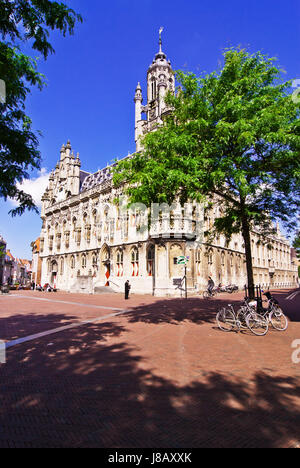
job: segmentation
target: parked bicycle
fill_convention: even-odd
[[[9,286],[7,285],[5,285],[1,287],[1,294],[9,294],[10,290]]]
[[[237,287],[239,286],[231,284],[227,286],[226,287],[226,292],[230,293],[237,292],[239,288]]]
[[[257,313],[254,309],[252,305],[249,301],[245,300],[243,304],[236,313],[231,303],[227,308],[225,307],[219,310],[216,317],[217,323],[220,329],[227,332],[231,331],[236,327],[238,332],[242,329],[248,329],[254,334],[258,336],[264,336],[268,331],[269,327],[268,320],[263,316]]]
[[[267,308],[263,308],[258,312],[265,317],[273,327],[275,329],[279,331],[285,331],[288,327],[288,321],[280,306],[278,301],[274,298],[269,291],[263,294],[267,297],[268,306]]]
[[[212,290],[208,290],[204,291],[203,296],[204,299],[207,299],[216,296],[217,294],[226,292],[229,293],[233,293],[234,291],[238,291],[238,287],[234,285],[222,286],[224,285],[218,284],[220,285],[216,287]]]

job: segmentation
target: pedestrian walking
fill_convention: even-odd
[[[125,300],[128,300],[129,298],[129,294],[131,287],[130,282],[129,284],[129,280],[127,280],[125,284]]]

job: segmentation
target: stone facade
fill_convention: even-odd
[[[93,174],[81,170],[79,155],[75,157],[69,141],[61,149],[59,162],[49,178],[49,185],[43,197],[42,216],[43,225],[40,240],[41,284],[49,283],[59,289],[76,292],[95,293],[105,290],[123,291],[125,281],[129,279],[132,287],[131,291],[137,293],[147,293],[160,296],[184,294],[185,283],[183,279],[185,271],[183,266],[177,264],[176,259],[181,256],[189,257],[186,274],[188,293],[198,293],[206,289],[208,276],[213,276],[215,283],[234,284],[243,287],[246,283],[245,256],[242,235],[235,235],[228,244],[222,235],[210,243],[203,241],[203,232],[209,230],[217,213],[217,208],[204,218],[202,208],[193,202],[184,209],[176,203],[169,211],[160,208],[149,230],[147,221],[151,211],[135,205],[128,210],[114,203],[115,199],[122,200],[122,191],[112,186],[110,166]],[[164,98],[167,91],[175,89],[174,75],[170,64],[162,50],[160,40],[160,48],[148,70],[147,77],[147,106],[142,104],[143,100],[141,86],[137,86],[135,94],[135,139],[137,152],[141,149],[140,138],[147,132],[154,130],[156,125],[162,122],[164,114],[170,111],[165,105]],[[273,247],[272,251],[261,243],[259,233],[252,232],[252,242],[255,282],[264,286],[294,286],[297,280],[296,267],[292,263],[289,243],[278,230],[269,241]],[[147,118],[142,119],[143,112]]]
[[[4,283],[5,285],[5,262],[6,248],[7,244],[3,237],[0,234],[0,285],[1,287]]]
[[[0,285],[8,285],[13,286],[17,284],[18,285],[26,286],[29,282],[31,278],[31,267],[32,269],[31,261],[26,259],[21,259],[14,257],[9,249],[7,249],[7,244],[1,235],[0,237],[0,247],[1,251],[0,258]]]
[[[40,247],[40,238],[39,238],[35,241],[31,243],[32,253],[32,274],[31,278],[32,282],[36,285],[40,285],[41,283],[41,268]]]

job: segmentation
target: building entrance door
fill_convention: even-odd
[[[111,274],[111,273],[110,251],[107,245],[104,245],[103,247],[100,255],[101,259],[101,282],[104,281],[104,286],[109,286],[109,281]],[[103,278],[102,274],[103,275],[105,276]]]
[[[53,272],[51,278],[51,286],[55,289],[56,289],[57,275],[57,273],[55,272]]]
[[[109,282],[111,271],[111,267],[110,262],[109,260],[105,262],[105,277],[106,279],[105,286],[109,286]]]
[[[54,261],[53,263],[52,261],[52,266],[51,281],[51,285],[55,290],[57,286],[57,279],[58,265],[56,261]]]

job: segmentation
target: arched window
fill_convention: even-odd
[[[153,245],[149,247],[147,254],[147,270],[148,276],[154,276],[154,268],[155,252],[155,248]]]
[[[92,265],[93,267],[97,267],[98,265],[98,259],[96,254],[94,254],[92,258]]]
[[[251,244],[251,248],[252,258],[254,261],[255,255],[255,243],[253,239],[252,239]]]
[[[67,223],[66,219],[63,223],[63,233],[64,237],[65,247],[68,248],[70,244],[70,233],[68,229]]]
[[[83,253],[81,261],[82,267],[82,268],[86,268],[87,262],[85,253],[84,255]]]
[[[72,221],[73,235],[74,240],[76,237],[76,231],[77,219],[74,217]]]
[[[98,214],[96,209],[95,209],[92,214],[92,223],[93,225],[92,230],[92,234],[93,238],[95,238],[97,237],[98,225]]]
[[[152,100],[155,100],[156,98],[156,82],[154,78],[153,79],[151,85],[151,94]]]
[[[196,254],[196,267],[197,275],[200,276],[201,276],[201,249],[197,249]]]
[[[106,242],[109,238],[109,208],[106,206],[103,212],[103,229],[104,239]]]
[[[138,276],[139,274],[139,256],[138,247],[137,249],[136,247],[132,249],[131,254],[132,273],[132,276]]]
[[[78,228],[76,234],[76,240],[77,246],[80,246],[81,242],[81,230],[82,229]]]
[[[93,212],[92,216],[94,227],[96,227],[97,223],[97,211],[96,208]]]
[[[221,266],[224,267],[225,265],[225,253],[223,250],[221,253]]]
[[[120,210],[120,209],[118,206],[116,209],[116,229],[117,231],[121,231],[122,221]]]
[[[91,237],[91,227],[89,218],[87,214],[88,213],[84,213],[83,217],[84,225],[84,237],[87,243],[90,243]]]
[[[117,273],[117,277],[122,277],[124,272],[123,267],[123,252],[122,250],[118,250],[117,253],[117,260],[116,264],[117,268],[116,275]]]
[[[63,275],[64,273],[64,258],[61,258],[60,263],[60,274]]]
[[[208,264],[211,265],[213,264],[213,251],[211,248],[208,253]]]
[[[48,229],[48,247],[51,252],[53,249],[53,236],[51,232],[51,227],[49,224]]]
[[[61,232],[60,232],[58,223],[56,223],[55,228],[55,238],[56,246],[57,250],[60,250],[61,246]]]
[[[75,262],[75,258],[72,254],[71,261],[71,269],[75,269],[76,261]]]

